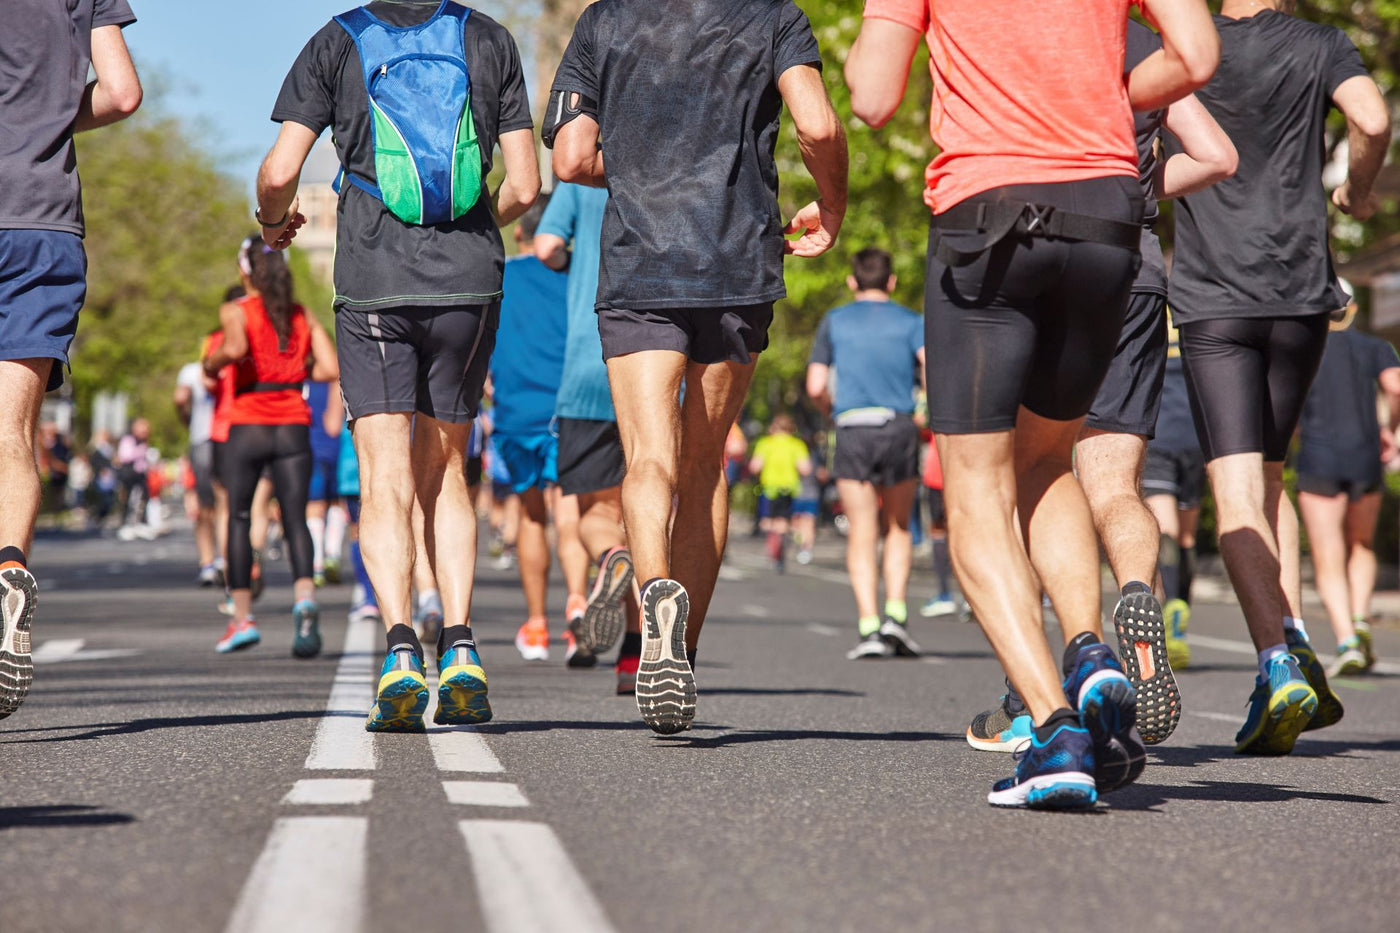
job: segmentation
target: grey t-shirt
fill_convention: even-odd
[[[1140,245],[1142,264],[1132,287],[1133,292],[1151,292],[1165,295],[1167,291],[1167,273],[1159,240],[1153,228],[1159,215],[1155,177],[1159,161],[1156,145],[1165,119],[1165,109],[1134,113],[1134,127],[1138,151],[1140,179],[1144,197],[1143,230]],[[1130,71],[1161,46],[1160,38],[1150,28],[1130,19],[1128,26],[1124,73]]]
[[[79,177],[72,137],[74,124],[89,74],[92,29],[130,25],[136,18],[125,0],[7,0],[0,9],[0,176],[0,229],[52,230],[82,235],[84,230]]]
[[[500,298],[505,256],[486,187],[476,205],[456,221],[428,226],[409,224],[394,217],[380,200],[348,183],[342,185],[337,215],[337,248],[334,273],[337,308],[381,311],[394,308],[478,304]],[[341,165],[368,181],[376,180],[371,117],[359,54],[348,32],[332,20],[309,41],[286,77],[272,115],[273,122],[298,122],[318,134],[330,126]],[[470,77],[471,109],[482,156],[482,178],[490,172],[494,147],[501,134],[533,127],[518,49],[509,31],[489,17],[473,9],[464,26],[465,51]],[[371,14],[393,27],[418,25],[436,13],[437,6],[375,2],[367,5]]]

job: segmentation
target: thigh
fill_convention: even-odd
[[[486,305],[423,309],[414,318],[418,342],[418,376],[416,411],[442,422],[467,425],[476,417],[483,393],[499,320],[499,302]]]
[[[1193,416],[1206,461],[1238,453],[1262,453],[1264,448],[1264,400],[1267,360],[1260,338],[1261,331],[1268,323],[1236,318],[1199,321],[1181,325],[1179,329],[1183,369]]]
[[[1344,528],[1348,543],[1362,545],[1368,548],[1373,544],[1382,497],[1379,490],[1365,494],[1347,505]]]
[[[276,452],[271,464],[272,479],[277,498],[282,507],[284,522],[288,520],[304,522],[313,463],[313,458],[310,446],[309,429],[302,425],[281,425],[276,432]]]
[[[707,364],[690,361],[685,368],[686,393],[681,405],[681,447],[684,465],[713,465],[716,471],[722,472],[725,443],[731,427],[737,418],[752,379],[756,361],[747,363],[726,361]]]
[[[1307,394],[1321,361],[1328,333],[1328,314],[1307,317],[1276,319],[1271,324],[1267,353],[1267,402],[1264,408],[1264,453],[1266,461],[1283,461],[1300,417]]]
[[[31,360],[56,360],[47,368],[45,390],[51,392],[63,383],[63,369],[77,327],[78,317],[86,296],[86,257],[81,238],[73,233],[37,230],[0,230],[0,359],[8,361]]]
[[[191,446],[189,454],[190,467],[194,477],[194,486],[197,500],[201,508],[209,509],[215,506],[215,498],[213,477],[214,469],[213,465],[214,445],[212,441],[205,441]]]
[[[773,316],[773,302],[765,302],[760,304],[721,308],[687,309],[692,337],[688,355],[692,362],[702,364],[715,364],[727,362],[748,365],[768,346],[768,332]]]
[[[639,351],[609,358],[607,364],[620,437],[629,468],[638,457],[646,456],[674,466],[679,453],[681,426],[679,395],[686,372],[686,356],[676,351]]]
[[[406,312],[378,313],[342,309],[336,312],[336,338],[341,388],[347,419],[351,421],[367,415],[413,412],[416,408],[419,361],[419,352]]]
[[[1168,339],[1164,295],[1153,292],[1135,292],[1130,295],[1127,312],[1112,360],[1086,420],[1086,426],[1096,430],[1152,437],[1159,412],[1166,363]]]
[[[232,425],[223,452],[222,479],[228,493],[231,516],[245,514],[251,509],[262,472],[275,455],[270,426],[262,425]]]

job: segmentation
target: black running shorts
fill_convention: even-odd
[[[869,482],[878,487],[889,487],[917,478],[919,474],[920,433],[909,415],[897,415],[894,419],[881,426],[846,426],[837,428],[833,472],[834,478]]]
[[[1325,347],[1329,315],[1325,313],[1301,317],[1265,318],[1218,318],[1192,322],[1179,327],[1181,355],[1192,412],[1206,461],[1233,454],[1262,452],[1266,462],[1283,462]]]
[[[1150,439],[1154,433],[1160,406],[1168,344],[1165,295],[1154,292],[1135,292],[1130,295],[1127,314],[1112,362],[1086,419],[1086,427],[1109,432],[1139,435]]]
[[[934,250],[940,237],[948,238],[951,247],[967,249],[985,238],[985,232],[930,229],[925,321],[930,424],[936,432],[948,434],[984,433],[1013,429],[1021,406],[1046,419],[1069,421],[1086,416],[1113,359],[1140,257],[1136,249],[1091,242],[1010,234],[968,265],[953,269],[937,259]],[[968,203],[1008,200],[1030,202],[1114,221],[1140,223],[1144,202],[1136,177],[1118,176],[1069,183],[1008,186],[973,196]]]
[[[558,418],[557,422],[558,440],[557,473],[560,490],[564,495],[588,494],[620,486],[625,474],[624,454],[616,421]]]
[[[379,413],[420,413],[444,422],[463,424],[475,418],[482,395],[499,319],[499,303],[455,307],[397,308],[380,313],[343,308],[336,312],[336,335],[342,390],[348,419]]]
[[[1180,450],[1162,450],[1148,446],[1140,482],[1142,497],[1162,495],[1170,496],[1176,500],[1178,509],[1191,509],[1199,506],[1204,487],[1205,473],[1205,461],[1200,449]]]
[[[1329,498],[1333,498],[1345,494],[1349,502],[1356,502],[1368,495],[1380,491],[1380,480],[1372,481],[1333,477],[1310,473],[1299,473],[1297,477],[1297,490],[1301,493],[1308,493]]]
[[[687,308],[638,310],[604,309],[597,311],[604,360],[640,351],[655,350],[677,351],[700,365],[727,362],[747,364],[768,345],[767,333],[773,317],[773,302],[752,305],[714,308]]]
[[[192,473],[195,479],[195,489],[197,501],[202,508],[209,509],[214,507],[216,503],[214,487],[214,441],[206,441],[190,446],[188,455]]]

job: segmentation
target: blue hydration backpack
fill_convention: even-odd
[[[334,18],[354,40],[361,60],[371,112],[377,185],[343,169],[334,187],[339,193],[341,178],[382,201],[393,215],[408,223],[426,225],[451,222],[475,206],[482,189],[481,156],[471,111],[469,70],[465,55],[464,29],[470,10],[450,0],[444,0],[431,18],[417,26],[391,27],[360,6]]]

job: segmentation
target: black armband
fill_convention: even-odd
[[[542,129],[542,138],[546,147],[552,149],[556,135],[559,129],[578,117],[586,114],[597,122],[598,118],[598,101],[574,91],[556,89],[552,91],[550,97]],[[577,104],[572,101],[576,95],[578,99]]]

